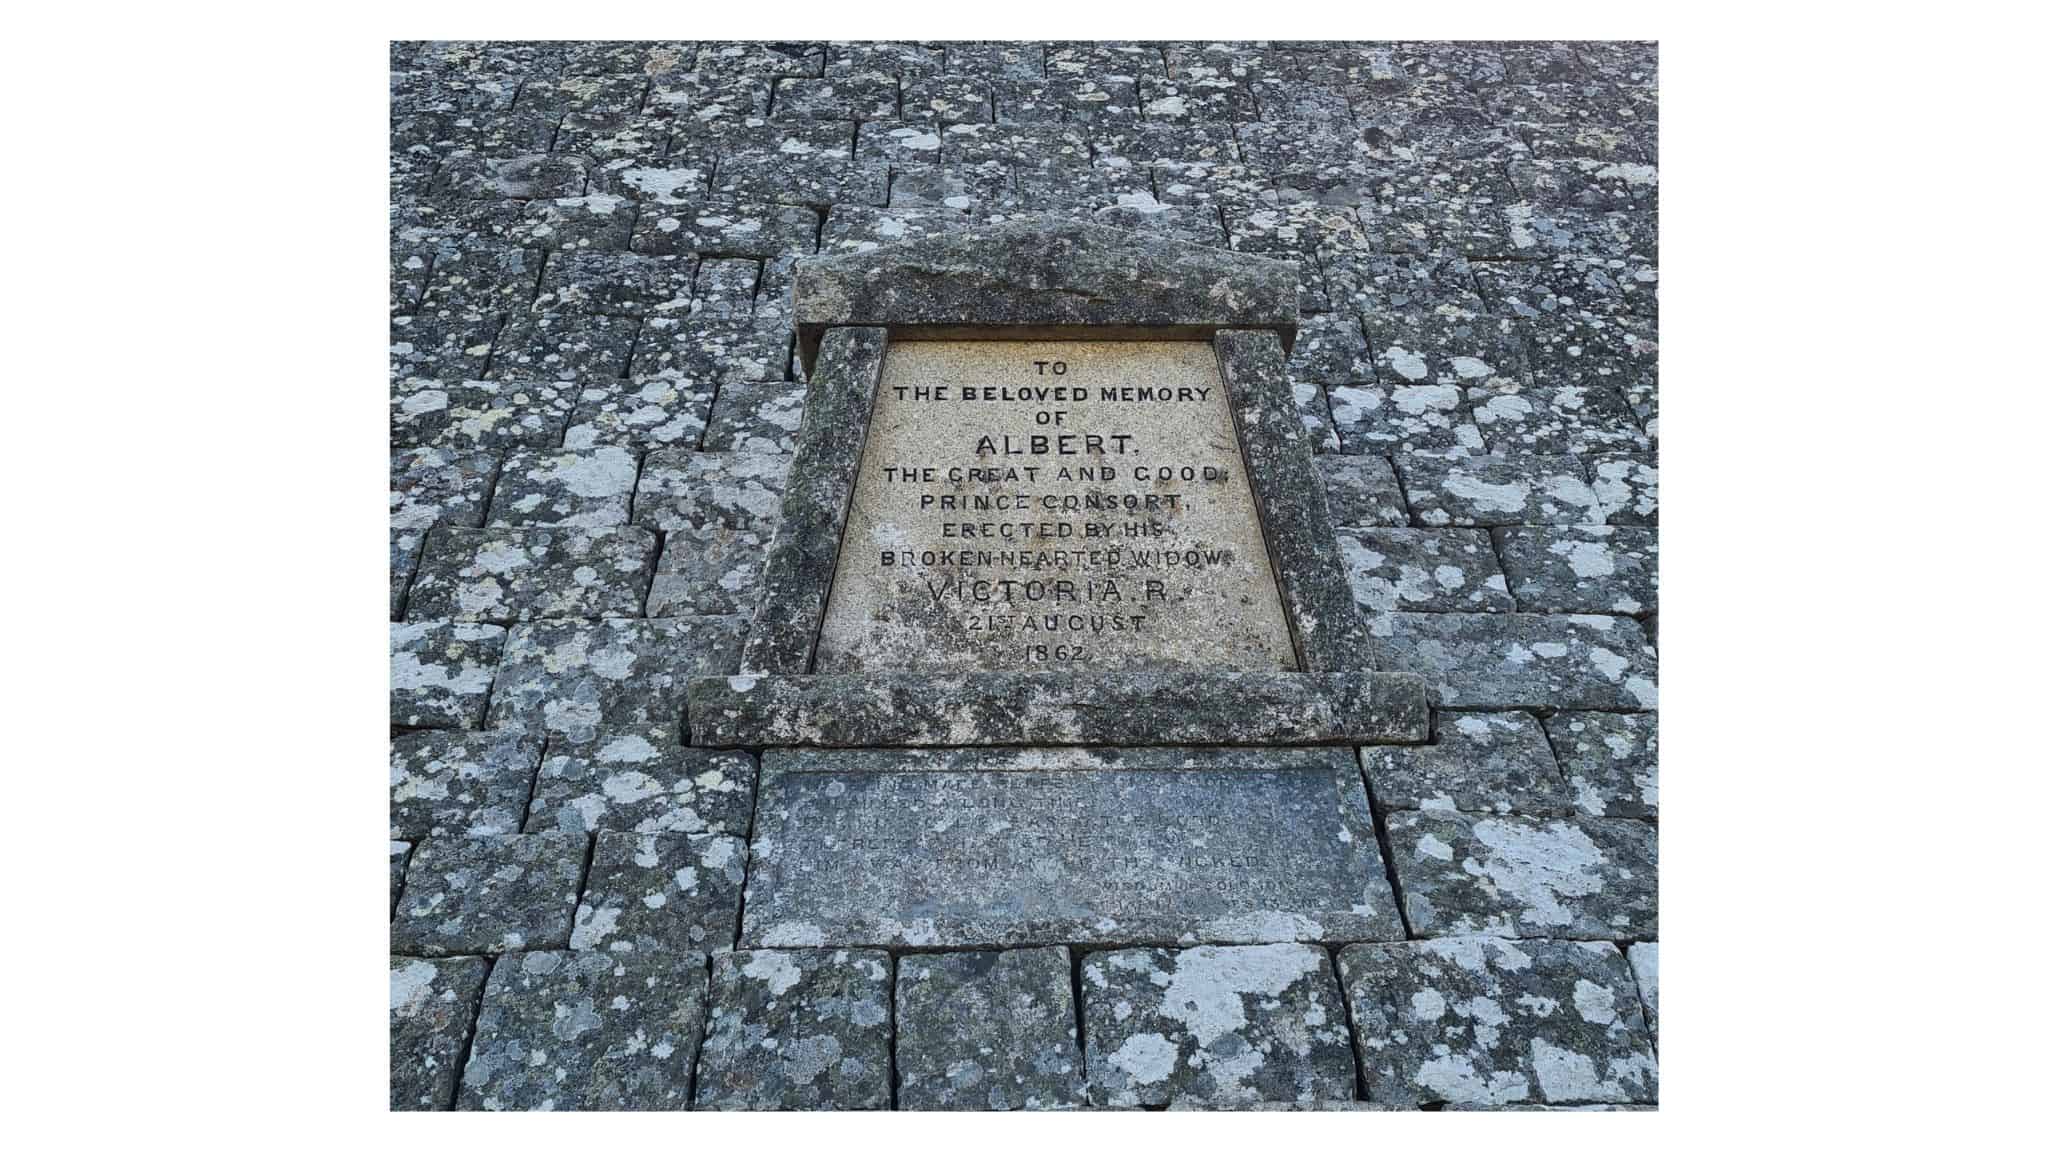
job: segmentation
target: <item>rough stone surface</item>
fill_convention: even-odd
[[[592,622],[548,622],[516,626],[507,640],[490,708],[492,728],[515,727],[546,731],[559,749],[591,744],[608,730],[662,730],[673,739],[683,734],[685,693],[692,677],[731,671],[736,660],[743,622],[733,617],[692,617],[655,620],[612,620]]]
[[[506,457],[493,498],[488,528],[511,528],[549,525],[567,528],[591,528],[626,524],[639,467],[637,455],[621,446],[568,451],[517,451]]]
[[[462,957],[437,960],[394,956],[390,961],[390,1110],[395,1111],[445,1110],[452,1106],[463,1051],[477,1010],[489,963],[480,957]]]
[[[895,998],[897,1108],[907,1110],[1030,1110],[1075,1108],[1084,1102],[1082,1059],[1078,1049],[1070,954],[1064,947],[928,955],[910,954],[898,959]]]
[[[606,830],[652,835],[662,833],[745,835],[750,828],[757,770],[753,757],[745,753],[680,747],[671,728],[661,724],[644,730],[612,729],[583,744],[550,751],[539,768],[526,821],[527,829],[583,834]]]
[[[1360,753],[1374,802],[1384,809],[1452,809],[1472,813],[1514,813],[1526,815],[1563,815],[1574,807],[1542,727],[1534,716],[1526,712],[1440,713],[1433,742],[1425,746],[1362,747]]]
[[[818,747],[1140,744],[1299,744],[1419,742],[1427,735],[1425,684],[1415,676],[1365,672],[1331,674],[1118,671],[1090,673],[996,673],[841,676],[736,676],[696,680],[689,689],[693,742],[715,747],[784,745]]]
[[[597,952],[533,951],[498,959],[484,994],[469,1062],[464,1071],[460,1107],[495,1111],[680,1110],[689,1105],[692,1061],[703,1031],[706,978],[703,957],[693,954],[625,955]]]
[[[1376,528],[1341,531],[1335,538],[1347,570],[1352,596],[1363,612],[1409,611],[1508,612],[1515,607],[1488,536],[1482,531],[1455,529]]]
[[[436,621],[391,624],[390,631],[391,669],[390,673],[391,723],[397,727],[438,728],[472,728],[479,727],[507,630],[497,625]]]
[[[434,956],[467,953],[493,953],[566,946],[584,865],[584,839],[554,833],[473,837],[440,837],[420,843],[413,852],[392,933],[394,953]]]
[[[1613,943],[1463,938],[1406,943],[1354,945],[1339,954],[1369,1100],[1405,1106],[1423,1104],[1486,1105],[1654,1102],[1659,1074],[1626,962]]]
[[[545,449],[560,443],[579,394],[573,384],[555,382],[460,379],[427,376],[402,379],[392,385],[390,432],[393,447],[439,447],[498,451],[519,448]]]
[[[660,560],[647,594],[646,613],[650,618],[695,613],[752,617],[759,603],[761,578],[769,545],[769,534],[737,529],[709,527],[674,529],[665,534]]]
[[[1400,485],[1390,461],[1378,456],[1318,455],[1315,459],[1317,470],[1323,480],[1331,522],[1336,529],[1407,526],[1409,521]]]
[[[389,866],[390,894],[389,913],[395,916],[397,905],[402,892],[405,871],[413,846],[410,842],[391,841],[389,851]]]
[[[1371,620],[1385,667],[1422,677],[1441,706],[1458,709],[1575,708],[1629,711],[1652,710],[1657,707],[1656,656],[1638,624],[1626,618],[1597,615],[1551,616],[1527,614],[1446,614],[1395,612],[1375,615]]]
[[[1401,458],[1399,465],[1412,516],[1424,526],[1496,526],[1534,524],[1605,524],[1607,515],[1576,456],[1476,456],[1466,460],[1414,456]]]
[[[689,951],[714,952],[730,951],[737,930],[738,902],[745,876],[746,843],[733,836],[646,835],[599,831],[570,942],[571,949],[672,954]]]
[[[781,519],[782,498],[791,469],[791,457],[784,454],[673,451],[651,452],[644,463],[634,501],[634,523],[665,531],[726,527],[770,536]]]
[[[440,528],[431,533],[407,601],[407,616],[414,619],[450,619],[504,623],[553,618],[631,617],[639,614],[646,596],[657,543],[653,533],[626,525],[591,529],[539,528],[517,529]]]
[[[1633,944],[1626,952],[1644,1010],[1651,1039],[1654,1045],[1658,1038],[1658,944],[1654,942]]]
[[[1659,811],[1657,721],[1655,714],[1624,714],[1597,712],[1560,712],[1546,718],[1545,727],[1556,750],[1567,785],[1579,810],[1587,815],[1656,819]]]
[[[891,958],[880,950],[745,950],[713,958],[709,1026],[697,1067],[696,1108],[746,1110],[806,1109],[811,1110],[887,1109],[890,1099]]]
[[[399,452],[392,455],[389,518],[391,557],[391,609],[394,620],[399,615],[405,594],[414,576],[427,532],[439,524],[480,527],[497,470],[498,457],[493,453],[440,448],[424,448]]]
[[[1054,939],[1072,942],[1249,942],[1396,938],[1400,934],[1355,762],[1341,750],[1124,750],[768,752],[741,935],[746,945],[1008,946]]]
[[[1545,528],[1504,528],[1497,531],[1502,568],[1519,609],[1530,612],[1605,613],[1634,616],[1655,612],[1658,602],[1658,557],[1656,532],[1651,528],[1586,526]]]
[[[435,835],[504,836],[520,831],[542,749],[540,736],[515,731],[483,732],[426,731],[397,735],[391,742],[390,836],[394,840],[413,840]]]
[[[807,364],[813,360],[826,327],[852,325],[913,325],[1027,328],[1068,325],[1175,330],[1200,339],[1225,328],[1273,330],[1290,347],[1297,321],[1296,276],[1288,264],[1052,217],[938,233],[882,252],[832,257],[799,264],[795,289],[799,344]]]
[[[1184,1099],[1219,1105],[1354,1099],[1356,1082],[1341,996],[1327,951],[1303,943],[1279,943],[1240,947],[1150,948],[1091,953],[1083,959],[1081,977],[1090,1099],[1099,1106],[1160,1106]]]
[[[1657,935],[1656,829],[1632,820],[1474,815],[1438,809],[1389,812],[1384,825],[1409,927],[1419,937],[1474,934],[1585,939],[1654,939]]]

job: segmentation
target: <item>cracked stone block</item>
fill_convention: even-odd
[[[747,858],[746,842],[731,836],[643,835],[609,831],[597,833],[591,867],[570,939],[571,949],[662,954],[729,951],[734,943]]]
[[[654,533],[628,525],[587,529],[565,528],[478,529],[443,527],[431,533],[408,599],[408,617],[509,623],[552,618],[634,617],[640,615],[654,562],[657,541]]]
[[[1631,527],[1584,526],[1504,528],[1497,532],[1503,569],[1517,604],[1526,611],[1566,613],[1608,613],[1633,616],[1655,611],[1658,601],[1658,544],[1655,529]]]
[[[1389,454],[1464,457],[1484,452],[1483,439],[1471,416],[1462,390],[1454,386],[1433,384],[1405,386],[1370,383],[1359,383],[1328,387],[1332,420],[1346,454],[1369,455]]]
[[[682,615],[739,615],[750,619],[759,604],[760,586],[771,535],[715,526],[703,528],[677,528],[665,534],[660,561],[645,603],[647,617]]]
[[[1301,419],[1309,442],[1316,454],[1336,454],[1342,449],[1331,416],[1330,402],[1321,385],[1302,381],[1291,381],[1291,390],[1297,413]]]
[[[761,273],[761,262],[748,258],[706,258],[700,263],[694,287],[693,313],[700,315],[745,318],[753,315]]]
[[[1355,601],[1365,611],[1511,612],[1515,607],[1486,533],[1477,530],[1391,527],[1343,530],[1335,536]]]
[[[1657,1098],[1658,1071],[1622,954],[1611,942],[1515,941],[1470,937],[1405,943],[1352,945],[1339,954],[1369,1100],[1409,1107],[1434,1103],[1498,1106],[1519,1104],[1648,1103]]]
[[[752,453],[794,453],[796,435],[801,425],[807,386],[799,381],[731,381],[721,387],[713,405],[704,443],[706,451]]]
[[[1100,1107],[1159,1107],[1181,1099],[1224,1105],[1271,1101],[1349,1100],[1355,1098],[1355,1077],[1341,997],[1327,952],[1298,942],[1244,946],[1203,946],[1182,950],[1147,948],[1090,953],[1083,961],[1081,977],[1090,1101]]]
[[[460,377],[483,376],[504,318],[496,313],[465,311],[443,315],[420,314],[390,318],[390,363],[393,379],[420,376]]]
[[[538,948],[561,948],[567,945],[583,869],[586,842],[580,837],[549,833],[543,834],[432,838],[417,845],[408,868],[405,888],[392,929],[392,952],[432,956],[512,952]]]
[[[546,381],[452,380],[418,377],[398,381],[392,386],[390,439],[394,448],[429,447],[494,450],[552,447],[560,442],[578,393],[573,385]]]
[[[532,951],[498,960],[484,993],[469,1061],[463,1073],[459,1107],[468,1111],[679,1111],[689,1106],[692,1062],[703,1031],[706,980],[702,956],[612,954],[601,952]]]
[[[770,260],[790,255],[807,255],[814,251],[820,224],[817,212],[812,208],[774,203],[701,197],[695,200],[646,203],[640,209],[633,231],[633,249],[650,254],[739,256]]]
[[[1586,461],[1591,480],[1591,489],[1597,502],[1597,523],[1655,526],[1658,522],[1658,468],[1654,458],[1637,456],[1590,458]]]
[[[444,195],[468,199],[498,198],[524,200],[565,198],[583,195],[591,162],[587,158],[564,154],[539,153],[501,157],[464,153],[449,156],[434,177],[434,187]]]
[[[1515,813],[1527,815],[1564,815],[1574,808],[1543,728],[1534,716],[1524,712],[1465,712],[1439,714],[1435,741],[1423,746],[1370,746],[1359,750],[1375,803],[1383,809],[1451,809],[1473,813]]]
[[[1639,427],[1633,411],[1622,393],[1604,386],[1516,387],[1514,391],[1475,389],[1469,393],[1472,415],[1486,441],[1488,453],[1503,455],[1522,453],[1545,455],[1650,450],[1649,440]]]
[[[688,313],[692,304],[692,281],[697,266],[693,257],[657,256],[613,251],[558,254],[548,261],[533,308],[537,312],[597,313],[625,317]]]
[[[774,453],[727,453],[660,451],[649,454],[641,474],[634,507],[635,523],[667,532],[714,527],[729,527],[771,536],[780,518],[781,503],[791,464],[790,455]]]
[[[1418,937],[1481,935],[1583,939],[1636,939],[1657,937],[1657,833],[1655,827],[1635,820],[1476,815],[1438,809],[1389,812],[1385,831],[1409,926]]]
[[[1395,612],[1373,615],[1368,622],[1385,670],[1413,672],[1427,680],[1435,700],[1446,708],[1498,710],[1522,708],[1639,711],[1657,708],[1656,656],[1637,622],[1626,618],[1598,615],[1557,616],[1497,613],[1425,613]]]
[[[477,1010],[489,963],[478,956],[436,960],[395,956],[390,958],[390,1111],[447,1110],[452,1106],[462,1054]]]
[[[737,383],[786,379],[793,335],[779,318],[755,319],[701,315],[687,318],[657,317],[646,321],[632,359],[635,376],[672,372],[683,378],[723,386]]]
[[[682,747],[668,726],[610,731],[574,750],[552,749],[541,763],[525,825],[535,831],[555,830],[582,835],[607,830],[643,834],[728,835],[746,837],[750,828],[758,768],[752,756],[742,752]]]
[[[1371,359],[1362,328],[1356,317],[1342,312],[1322,316],[1303,317],[1288,364],[1290,375],[1328,385],[1339,385],[1357,382],[1371,382],[1374,378]]]
[[[1085,1103],[1081,1056],[1078,1049],[1069,952],[1063,947],[903,956],[899,961],[896,985],[896,1028],[897,1108],[905,1110],[1030,1110],[1078,1108]]]
[[[1398,480],[1390,462],[1381,456],[1328,454],[1315,457],[1315,463],[1323,481],[1332,524],[1339,528],[1390,527],[1407,525],[1409,521]]]
[[[394,917],[403,886],[404,872],[413,846],[410,842],[390,841],[390,868],[389,913]]]
[[[506,633],[502,626],[444,621],[393,623],[390,627],[391,669],[391,725],[405,728],[475,728],[480,725]]]
[[[489,836],[519,833],[542,750],[541,737],[517,732],[468,732],[428,731],[395,735],[390,746],[390,836],[395,840],[417,840],[436,835]]]
[[[617,620],[535,623],[516,626],[504,642],[504,656],[490,706],[491,727],[543,730],[551,734],[551,750],[596,743],[608,730],[657,728],[673,737],[684,733],[687,684],[693,677],[736,673],[746,620],[735,617],[676,617],[657,620]]]
[[[1494,526],[1599,523],[1604,521],[1598,498],[1575,456],[1487,456],[1453,459],[1420,456],[1403,458],[1399,465],[1410,508],[1421,525]]]
[[[515,315],[506,324],[493,347],[489,376],[499,379],[592,380],[625,376],[641,322],[638,318],[591,313],[547,312]]]
[[[623,446],[611,445],[587,449],[546,451],[521,449],[510,454],[502,465],[487,528],[512,528],[551,526],[566,528],[595,528],[626,524],[639,469],[638,455]]]
[[[891,960],[882,950],[744,950],[713,957],[710,1021],[698,1065],[696,1108],[725,1110],[814,1110],[887,1109],[890,1102]]]
[[[1627,951],[1627,958],[1635,979],[1652,1043],[1656,1043],[1658,1036],[1658,944],[1654,942],[1633,944]]]
[[[474,527],[482,524],[485,506],[497,473],[499,460],[496,454],[436,447],[400,451],[392,454],[389,505],[390,575],[390,606],[394,618],[398,615],[407,588],[413,579],[427,531],[440,524]]]
[[[614,444],[634,451],[665,448],[694,448],[702,439],[716,385],[668,371],[617,381],[593,381],[576,390],[576,404],[561,442],[565,449],[584,449]]]
[[[1548,716],[1544,723],[1579,811],[1589,816],[1608,816],[1655,820],[1659,812],[1657,715],[1567,711]]]

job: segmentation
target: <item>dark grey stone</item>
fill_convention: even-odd
[[[1623,525],[1656,525],[1658,521],[1658,470],[1655,458],[1642,456],[1589,457],[1587,464],[1591,489],[1597,502],[1593,522]]]
[[[749,618],[756,612],[760,594],[760,581],[770,538],[762,533],[719,527],[671,529],[665,536],[660,562],[647,597],[646,613],[650,618],[677,615],[736,615]]]
[[[1070,955],[1065,947],[904,956],[898,962],[895,996],[897,1108],[907,1110],[1030,1110],[1078,1108],[1083,1102],[1082,1058],[1078,1048]]]
[[[1405,458],[1413,456],[1466,457],[1483,451],[1484,441],[1471,416],[1463,391],[1453,385],[1437,384],[1405,385],[1366,382],[1328,387],[1331,418],[1345,454],[1393,454]]]
[[[1435,809],[1389,812],[1384,823],[1410,930],[1419,937],[1478,934],[1583,939],[1639,939],[1657,937],[1656,828],[1635,820],[1474,815]]]
[[[1657,716],[1653,714],[1624,714],[1601,712],[1559,712],[1545,719],[1545,726],[1558,755],[1567,785],[1580,811],[1586,815],[1656,819],[1659,813]]]
[[[633,246],[636,251],[654,254],[745,256],[756,259],[773,259],[790,254],[809,254],[815,249],[819,227],[818,213],[807,207],[760,201],[702,198],[688,201],[675,200],[643,204],[634,227]]]
[[[799,442],[784,491],[781,520],[771,543],[760,583],[761,608],[746,639],[740,667],[749,672],[800,674],[810,669],[880,374],[887,336],[881,328],[843,328],[824,338],[823,354],[811,378],[805,410],[811,413],[810,433]]]
[[[391,554],[391,609],[395,619],[400,611],[404,595],[414,575],[427,532],[438,524],[480,527],[498,466],[498,457],[493,453],[443,448],[422,448],[396,452],[391,458],[389,522]]]
[[[1475,388],[1468,392],[1472,413],[1490,452],[1497,455],[1626,452],[1648,452],[1650,445],[1623,393],[1610,386],[1524,387],[1517,385],[1503,388]]]
[[[1337,529],[1375,527],[1406,526],[1409,521],[1398,480],[1390,462],[1381,456],[1324,454],[1316,456],[1315,463],[1324,485],[1331,523]]]
[[[751,823],[757,766],[748,753],[681,747],[672,727],[662,723],[643,730],[609,728],[582,745],[553,748],[541,763],[527,817],[527,827],[534,831],[556,830],[579,834],[608,830],[646,834],[716,834],[746,836]]]
[[[395,956],[390,959],[390,1111],[446,1110],[452,1106],[461,1059],[476,1013],[489,962],[479,957],[462,957],[436,960]]]
[[[634,523],[668,532],[709,527],[731,527],[770,536],[781,519],[783,495],[793,462],[789,455],[774,453],[719,453],[674,450],[649,453],[641,472],[633,510]]]
[[[692,742],[715,747],[756,746],[861,747],[878,746],[1156,744],[1351,744],[1422,741],[1427,733],[1425,686],[1416,676],[1366,672],[1311,674],[1267,672],[1200,672],[1139,669],[1085,673],[935,673],[852,676],[739,676],[699,679],[689,687]],[[772,591],[763,601],[763,615],[773,607]]]
[[[656,620],[610,620],[591,622],[546,622],[516,626],[507,640],[498,682],[491,696],[491,727],[546,730],[560,750],[593,743],[610,730],[660,729],[675,738],[686,734],[685,695],[691,677],[729,673],[735,666],[743,621],[733,617],[675,617]]]
[[[394,623],[390,627],[390,723],[399,728],[477,728],[480,724],[507,631],[498,625],[438,621]]]
[[[405,869],[412,849],[412,843],[400,841],[391,841],[389,851],[389,914],[395,916],[397,905],[402,892]]]
[[[738,903],[745,877],[747,844],[736,836],[645,835],[599,831],[570,941],[571,949],[663,954],[730,951],[737,931]]]
[[[1657,657],[1635,620],[1599,615],[1554,616],[1498,613],[1425,613],[1391,612],[1371,617],[1384,667],[1423,677],[1438,704],[1455,709],[1595,709],[1621,711],[1654,710],[1657,706]]]
[[[1234,409],[1239,436],[1265,536],[1304,672],[1333,672],[1374,667],[1374,656],[1363,618],[1355,606],[1343,564],[1330,546],[1333,539],[1327,502],[1303,425],[1296,418],[1281,339],[1273,332],[1225,330],[1215,336],[1219,365]]]
[[[1343,750],[1035,749],[1019,750],[768,752],[742,928],[743,944],[765,946],[993,947],[1043,942],[1251,942],[1393,938],[1400,934],[1354,758]]]
[[[805,261],[798,266],[795,304],[800,350],[807,366],[814,362],[826,328],[851,325],[1021,329],[1081,325],[1113,330],[1163,330],[1201,338],[1225,328],[1273,330],[1291,347],[1297,314],[1295,275],[1287,264],[1057,218],[1020,220],[931,236],[875,252]]]
[[[637,453],[618,445],[578,450],[520,450],[509,455],[502,466],[487,525],[492,528],[554,526],[566,528],[592,528],[627,524],[639,466]]]
[[[415,840],[434,835],[482,836],[519,833],[542,750],[541,736],[514,731],[455,732],[432,731],[400,734],[391,740],[390,836],[394,840]]]
[[[393,953],[437,956],[464,953],[495,953],[566,946],[584,865],[584,839],[558,834],[436,838],[418,844],[409,863],[405,887],[392,928]]]
[[[1186,1099],[1212,1105],[1354,1099],[1356,1090],[1343,1001],[1326,950],[1297,942],[1237,947],[1153,948],[1091,953],[1083,959],[1081,976],[1090,1100],[1101,1107],[1156,1107]]]
[[[1337,534],[1336,541],[1348,574],[1352,595],[1362,612],[1409,611],[1510,612],[1516,607],[1485,531],[1454,529],[1420,529],[1402,527],[1347,530]]]
[[[450,619],[507,623],[556,618],[634,617],[640,614],[647,593],[657,542],[652,531],[616,524],[599,528],[559,528],[481,529],[442,527],[431,532],[406,602],[409,619]]]
[[[1658,551],[1656,531],[1646,528],[1601,526],[1504,528],[1497,531],[1502,566],[1517,604],[1526,612],[1605,613],[1634,616],[1655,611],[1658,601]]]
[[[394,447],[438,447],[462,449],[550,448],[560,443],[579,393],[573,384],[548,381],[460,380],[417,377],[397,381],[392,385],[390,438]]]
[[[1654,942],[1633,944],[1626,953],[1644,1010],[1651,1039],[1654,1045],[1658,1038],[1658,944]]]
[[[1534,716],[1525,712],[1458,712],[1438,715],[1435,742],[1425,746],[1366,747],[1360,753],[1374,800],[1383,809],[1453,809],[1470,813],[1561,815],[1572,811],[1573,805],[1543,728]]]
[[[1344,949],[1339,955],[1369,1100],[1405,1106],[1439,1102],[1460,1105],[1630,1103],[1656,1100],[1658,1071],[1622,954],[1613,944],[1466,937],[1395,944],[1361,944]]]
[[[885,951],[763,950],[737,952],[713,957],[709,1026],[698,1064],[695,1106],[700,1109],[744,1110],[806,1109],[811,1110],[887,1109],[890,1103],[891,959]]]
[[[689,379],[672,369],[633,377],[623,381],[600,380],[584,382],[576,392],[576,402],[561,444],[566,449],[586,449],[616,445],[635,452],[645,449],[695,448],[704,436],[716,383]]]
[[[1468,459],[1405,457],[1398,462],[1411,509],[1420,525],[1496,526],[1531,524],[1596,524],[1606,522],[1600,504],[1577,459],[1569,456],[1479,456]]]
[[[805,383],[773,379],[757,381],[730,381],[721,385],[713,404],[702,446],[708,451],[746,453],[794,453],[807,406],[807,391]]]
[[[467,1110],[514,1111],[680,1111],[689,1105],[692,1062],[703,1032],[706,981],[703,957],[697,954],[631,955],[591,952],[533,951],[498,959],[484,994],[469,1062],[464,1070],[460,1106]]]

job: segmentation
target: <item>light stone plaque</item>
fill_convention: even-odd
[[[1018,670],[1163,665],[1228,670],[1296,670],[1298,666],[1212,344],[1204,342],[901,341],[887,351],[818,643],[815,672],[825,674],[926,669]]]

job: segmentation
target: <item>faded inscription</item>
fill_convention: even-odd
[[[824,673],[924,668],[1021,669],[1153,663],[1228,669],[1294,669],[1297,665],[1212,347],[1195,342],[899,342],[888,350],[820,639],[815,670]]]

